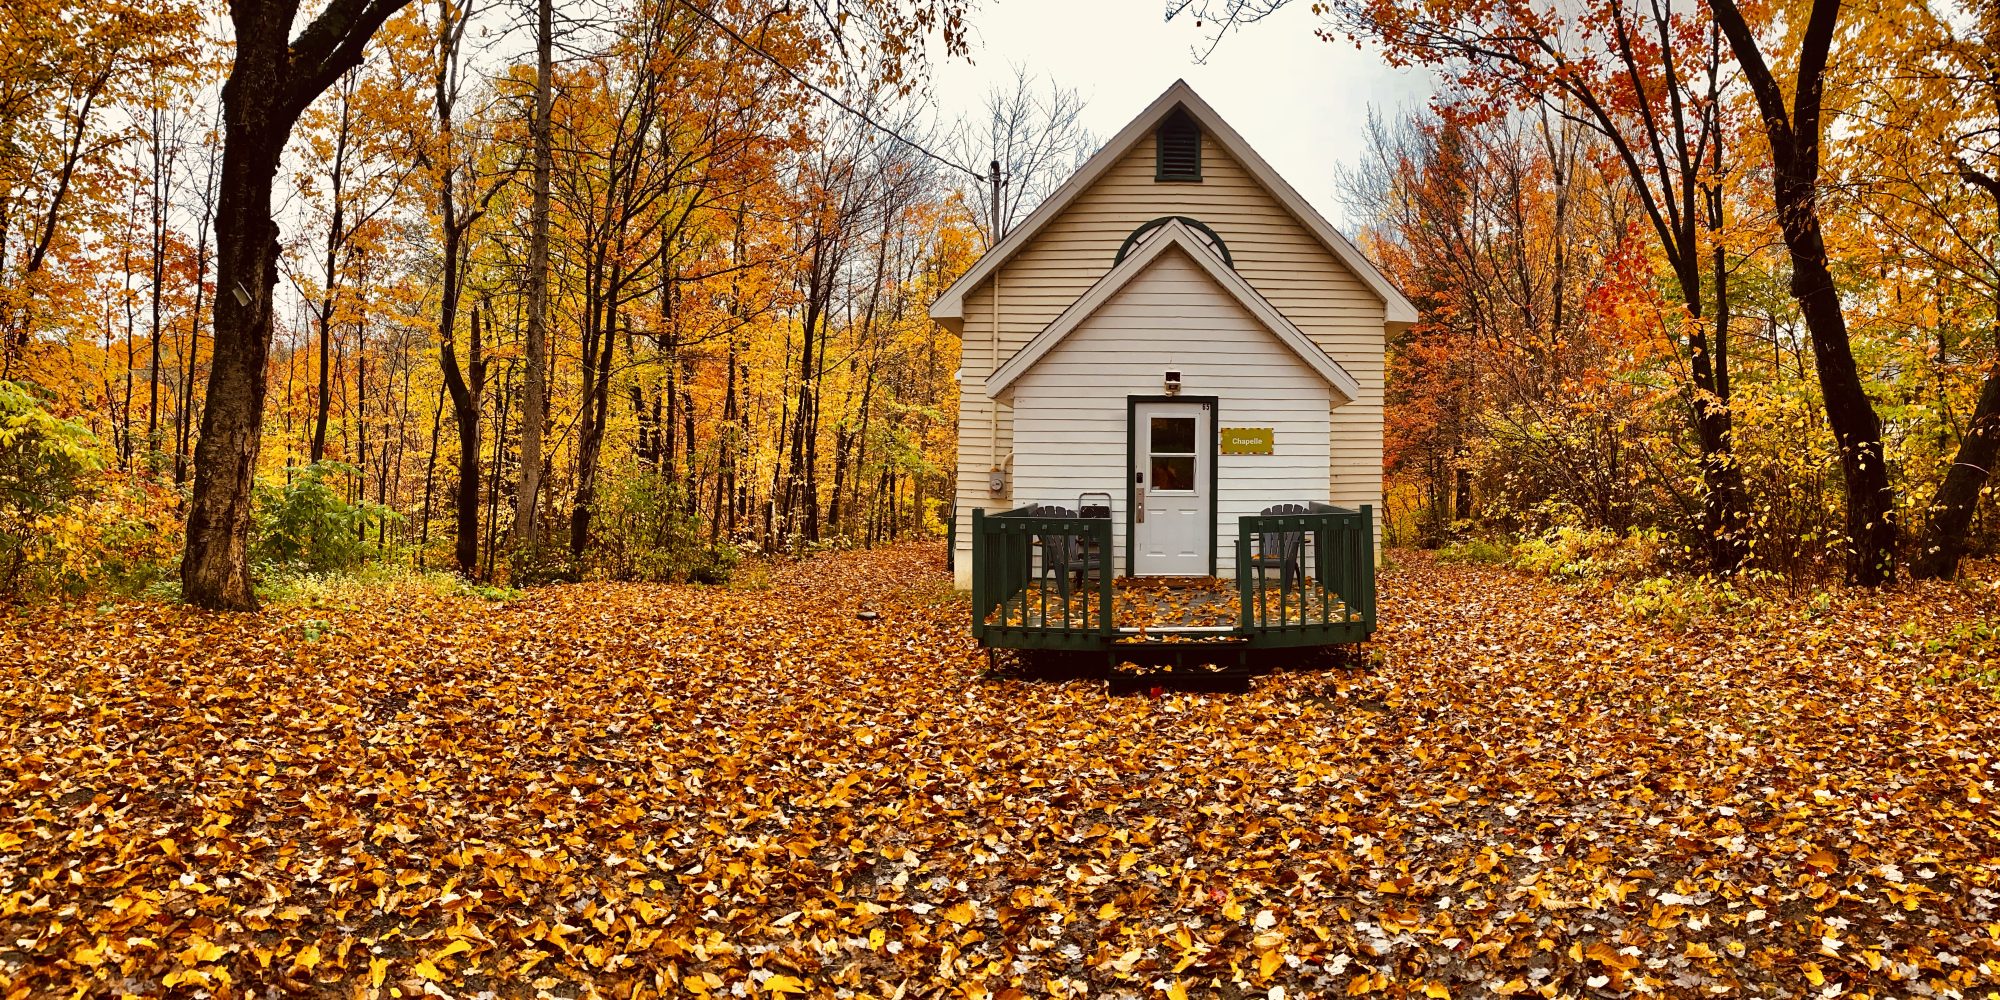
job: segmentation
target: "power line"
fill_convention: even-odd
[[[762,57],[791,79],[869,126],[931,159],[979,180],[989,180],[986,172],[973,169],[934,151],[858,109],[803,76],[774,55],[748,39],[691,0],[677,0],[681,5],[715,26],[744,48]]]

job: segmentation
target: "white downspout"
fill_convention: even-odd
[[[990,463],[989,474],[989,495],[997,498],[1005,495],[1008,488],[1006,469],[998,450],[999,400],[991,394],[990,385],[998,367],[999,331],[1001,312],[1001,268],[996,267],[992,279],[989,332],[989,366],[985,381],[990,407],[988,450]],[[996,157],[990,164],[991,204],[991,252],[997,250],[1002,240],[1002,213],[1001,198],[1004,184],[999,162]]]
[[[988,450],[990,463],[989,476],[989,492],[996,497],[1005,494],[1005,472],[998,449],[999,400],[989,392],[989,431]],[[989,344],[989,367],[986,380],[988,386],[997,372],[998,364],[1001,281],[998,270],[994,274],[990,305]]]

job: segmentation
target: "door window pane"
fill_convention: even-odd
[[[1156,454],[1193,454],[1196,450],[1196,419],[1192,417],[1156,417],[1150,417],[1151,435],[1151,451]]]
[[[1152,489],[1159,491],[1190,491],[1195,489],[1195,458],[1191,456],[1154,456],[1151,461]]]

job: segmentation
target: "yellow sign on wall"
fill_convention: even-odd
[[[1220,428],[1220,454],[1231,455],[1273,455],[1274,443],[1274,432],[1272,428]]]

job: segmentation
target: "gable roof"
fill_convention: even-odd
[[[988,278],[1137,145],[1177,105],[1185,109],[1213,139],[1385,304],[1385,322],[1406,325],[1418,321],[1416,308],[1357,248],[1322,216],[1184,81],[1179,79],[1099,150],[1093,157],[1013,231],[990,249],[930,307],[933,319],[963,319],[964,297]]]
[[[1161,226],[1154,235],[1114,267],[986,380],[985,395],[997,399],[1009,386],[1029,370],[1110,299],[1169,250],[1178,248],[1306,365],[1327,382],[1344,403],[1353,401],[1359,393],[1357,381],[1229,266],[1188,226],[1177,220]]]

